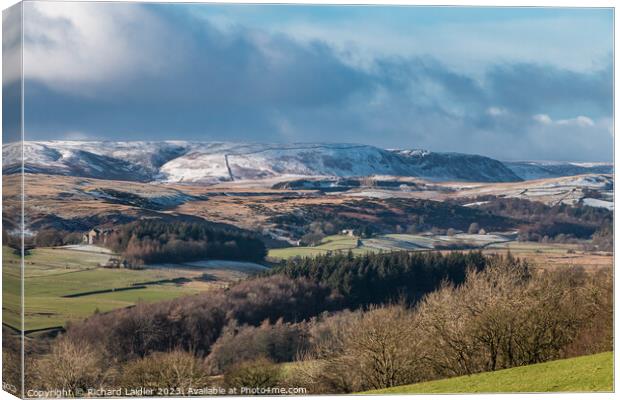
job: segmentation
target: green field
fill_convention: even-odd
[[[362,253],[370,250],[363,248],[356,248],[358,238],[345,235],[332,235],[324,238],[318,246],[306,247],[301,246],[269,250],[268,256],[275,259],[285,259],[298,256],[303,257],[307,257],[314,256],[336,251],[347,251],[351,250],[355,253]]]
[[[452,237],[444,235],[414,234],[386,234],[369,238],[361,239],[345,235],[334,235],[325,237],[317,246],[296,246],[269,250],[268,256],[273,259],[280,260],[295,257],[311,257],[332,252],[344,252],[351,251],[355,254],[364,254],[370,252],[415,251],[433,250],[440,246],[455,244],[466,244],[474,248],[479,248],[491,253],[493,252],[510,250],[514,255],[531,258],[535,261],[543,257],[566,256],[568,251],[576,252],[582,248],[580,244],[541,243],[535,242],[519,242],[504,234],[490,234],[482,235],[458,234]],[[574,254],[572,255],[566,263],[576,263]],[[590,265],[588,263],[583,264],[584,259],[579,259],[579,264]]]
[[[485,393],[536,392],[613,392],[613,352],[607,352],[593,355],[573,358],[491,372],[440,380],[426,382],[366,392],[368,394],[412,394]]]
[[[25,330],[31,330],[62,326],[68,321],[84,318],[92,314],[97,310],[103,312],[133,305],[141,301],[149,302],[165,300],[196,293],[209,288],[210,283],[195,281],[190,284],[167,283],[149,284],[146,288],[115,292],[92,294],[79,297],[67,298],[62,296],[98,290],[126,288],[140,283],[181,278],[193,279],[201,275],[202,271],[178,268],[134,270],[102,268],[98,265],[108,260],[110,254],[83,251],[61,248],[36,248],[25,259]],[[20,287],[19,258],[7,247],[3,247],[3,323],[16,328],[20,327]]]
[[[438,236],[434,237],[422,235],[396,234],[388,234],[366,239],[362,239],[358,247],[358,237],[353,237],[346,235],[334,235],[325,237],[319,245],[309,247],[299,246],[277,249],[273,249],[269,251],[269,257],[276,259],[286,259],[297,256],[302,257],[309,257],[324,254],[330,252],[347,251],[351,251],[355,254],[362,254],[370,252],[409,251],[424,250],[433,249],[433,244],[438,242],[447,243],[457,239],[445,237],[441,239]]]

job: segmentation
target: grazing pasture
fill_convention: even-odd
[[[69,321],[82,319],[96,312],[106,312],[114,309],[132,306],[139,302],[156,302],[194,294],[236,281],[259,269],[258,264],[254,270],[248,262],[236,267],[229,262],[210,261],[206,264],[194,263],[190,265],[174,264],[146,268],[141,270],[101,268],[113,254],[103,249],[92,246],[72,247],[36,248],[25,257],[25,277],[24,281],[25,299],[25,331],[31,331],[63,326]],[[4,312],[3,323],[19,329],[20,313],[20,281],[19,258],[9,247],[3,247],[3,266]]]
[[[501,393],[524,392],[609,392],[613,391],[613,352],[606,352],[597,354],[560,360],[497,371],[426,382],[366,392],[368,394],[407,394],[472,393]]]
[[[613,254],[610,252],[594,251],[588,251],[583,248],[586,242],[574,243],[550,243],[528,242],[519,242],[515,241],[487,246],[482,252],[486,254],[506,254],[509,252],[515,256],[521,258],[525,258],[536,268],[541,268],[550,269],[572,267],[576,266],[583,267],[586,271],[593,272],[602,268],[609,268],[613,266]]]
[[[310,257],[325,254],[329,252],[356,250],[355,252],[364,251],[373,251],[364,247],[358,248],[357,245],[358,238],[346,235],[332,235],[324,238],[318,246],[299,246],[276,249],[271,249],[268,254],[269,258],[280,259],[286,259],[297,256],[302,257]]]
[[[450,245],[461,246],[465,249],[481,249],[486,254],[505,254],[509,252],[515,256],[528,259],[535,268],[554,268],[576,266],[581,266],[589,270],[608,267],[612,265],[612,254],[608,252],[597,252],[587,251],[583,248],[586,241],[574,243],[557,243],[519,242],[509,233],[493,233],[484,235],[459,233],[453,236],[424,234],[392,234],[380,235],[366,239],[361,239],[345,235],[326,236],[318,246],[296,246],[269,250],[269,257],[276,260],[283,260],[295,257],[313,257],[331,252],[346,252],[351,251],[355,254],[362,254],[370,252],[415,251],[424,251],[442,249],[448,249]]]

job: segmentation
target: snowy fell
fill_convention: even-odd
[[[416,177],[438,181],[505,182],[533,179],[538,171],[536,165],[506,164],[484,156],[455,153],[443,153],[418,150],[388,150],[368,145],[311,143],[289,144],[268,144],[213,142],[162,141],[155,142],[143,141],[114,142],[105,141],[26,141],[23,146],[25,172],[144,182],[213,183],[228,181],[249,180],[294,176],[321,176],[344,177],[383,175]],[[21,168],[22,147],[18,142],[3,145],[3,173],[18,173]],[[572,172],[555,168],[554,173]],[[548,173],[548,168],[538,174]]]

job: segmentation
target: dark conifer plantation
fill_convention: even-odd
[[[443,280],[457,285],[464,281],[467,269],[482,270],[489,260],[479,252],[442,254],[438,252],[399,252],[370,254],[355,256],[350,252],[346,254],[325,255],[308,258],[300,258],[290,259],[286,265],[274,268],[274,272],[284,274],[293,278],[307,278],[317,283],[326,285],[341,295],[348,307],[356,307],[371,304],[377,304],[404,299],[410,302],[415,302],[425,294],[437,288]]]
[[[251,233],[205,223],[193,222],[174,222],[151,219],[137,221],[123,226],[111,235],[107,242],[108,246],[133,264],[142,264],[164,262],[181,262],[206,259],[222,259],[252,261],[262,261],[266,255],[265,244]]]

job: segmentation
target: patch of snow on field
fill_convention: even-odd
[[[465,207],[471,207],[478,206],[482,205],[487,204],[490,202],[488,201],[479,201],[477,202],[469,203],[462,205]]]
[[[453,236],[441,235],[435,237],[440,240],[449,242],[458,241],[462,241],[477,245],[484,245],[489,243],[502,242],[510,241],[510,239],[500,235],[492,234],[473,234],[461,233]]]
[[[606,208],[610,210],[614,210],[614,204],[612,201],[608,201],[599,199],[589,198],[584,198],[583,200],[583,204],[587,206],[594,207],[602,208]]]
[[[112,254],[114,253],[110,250],[106,248],[94,245],[80,244],[76,244],[78,245],[70,245],[62,246],[61,248],[70,250],[79,251],[89,252],[94,253],[99,253]]]
[[[562,180],[544,185],[541,187],[556,187],[561,185],[571,187],[586,187],[594,189],[609,189],[613,187],[613,179],[611,176],[601,175],[584,175],[582,176],[570,177]]]
[[[350,196],[359,197],[379,198],[380,199],[392,198],[395,197],[395,196],[393,192],[376,190],[363,190],[365,191],[353,192],[347,192],[346,194]]]

